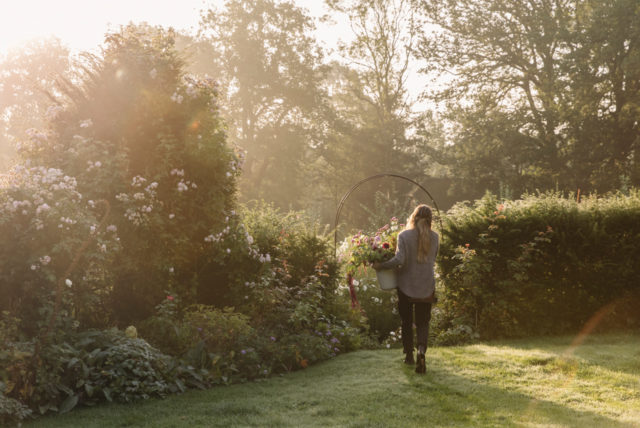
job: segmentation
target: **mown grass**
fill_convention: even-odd
[[[574,337],[545,338],[430,349],[427,357],[428,370],[426,375],[416,375],[412,369],[402,364],[400,350],[358,351],[298,372],[257,382],[190,392],[178,396],[127,405],[107,405],[76,410],[66,415],[42,418],[26,425],[30,427],[116,427],[139,426],[168,427],[198,426],[207,427],[259,426],[378,427],[446,426],[491,427],[499,426],[532,427],[640,427],[640,335],[593,335],[578,346],[571,346]]]

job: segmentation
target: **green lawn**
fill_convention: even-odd
[[[26,425],[30,427],[108,427],[145,426],[175,427],[190,426],[266,426],[373,427],[450,426],[599,427],[640,427],[640,335],[605,335],[591,337],[575,348],[570,346],[573,338],[544,338],[456,347],[432,348],[427,353],[427,375],[417,375],[402,363],[400,350],[361,351],[348,354],[298,372],[264,381],[190,392],[162,400],[154,400],[128,405],[107,405],[76,410],[66,415],[42,418]]]

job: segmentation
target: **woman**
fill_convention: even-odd
[[[436,255],[439,247],[439,235],[431,229],[432,219],[432,210],[426,205],[418,205],[408,219],[406,228],[398,236],[398,240],[395,257],[385,262],[372,264],[374,269],[397,269],[397,277],[398,307],[402,322],[402,336],[406,364],[414,364],[413,349],[413,320],[415,311],[415,323],[417,327],[417,333],[418,351],[416,373],[426,373],[425,353],[427,348],[428,331],[431,314],[431,308],[435,295],[435,283],[434,268]]]

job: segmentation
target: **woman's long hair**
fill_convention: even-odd
[[[432,219],[432,211],[430,207],[424,204],[421,204],[415,208],[408,220],[406,228],[409,229],[417,229],[418,233],[418,257],[417,255],[418,262],[426,262],[430,247]]]

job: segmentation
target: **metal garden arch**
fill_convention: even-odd
[[[439,209],[435,200],[425,187],[424,187],[414,180],[398,174],[388,173],[383,173],[367,177],[354,185],[345,194],[340,201],[336,212],[334,228],[334,254],[337,253],[337,247],[338,227],[339,217],[344,204],[350,195],[362,184],[369,181],[381,178],[389,177],[398,178],[409,182],[415,185],[423,191],[430,199],[436,211],[437,218],[440,226],[440,231],[442,231],[442,222]]]

